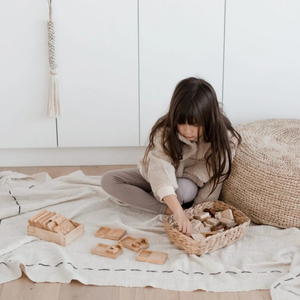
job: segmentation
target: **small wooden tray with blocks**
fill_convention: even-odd
[[[123,252],[123,249],[121,245],[120,244],[110,245],[99,243],[98,243],[96,247],[91,250],[92,255],[93,254],[102,256],[115,259],[116,258]]]
[[[119,240],[125,236],[126,232],[126,230],[122,229],[118,229],[107,227],[101,227],[96,231],[95,236],[97,237],[114,240]]]
[[[164,264],[167,258],[168,254],[163,252],[153,251],[149,250],[141,249],[136,256],[136,259],[137,261],[148,262],[156,264]]]
[[[35,236],[41,239],[49,242],[53,242],[62,246],[66,246],[74,241],[84,234],[84,225],[76,222],[61,215],[54,212],[50,212],[45,209],[28,220],[27,235]]]
[[[145,238],[135,238],[131,236],[127,236],[125,237],[118,242],[124,247],[133,251],[138,252],[142,249],[146,249],[149,247],[148,240]]]

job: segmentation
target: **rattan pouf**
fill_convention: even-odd
[[[242,125],[236,127],[236,129],[241,135],[243,140],[237,151],[233,163],[231,176],[224,183],[220,198],[220,200],[234,206],[243,212],[254,222],[260,224],[272,225],[281,228],[296,227],[300,228],[300,120],[292,119],[269,119]]]

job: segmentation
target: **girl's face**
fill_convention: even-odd
[[[187,139],[191,141],[196,141],[198,140],[198,136],[201,136],[203,133],[203,127],[199,126],[190,125],[186,123],[187,124],[177,124],[177,129],[179,133]]]

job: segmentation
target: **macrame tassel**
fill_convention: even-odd
[[[59,94],[57,75],[57,66],[55,56],[55,39],[54,24],[52,21],[52,12],[51,1],[49,4],[49,11],[48,34],[48,38],[49,60],[49,64],[51,69],[50,74],[50,82],[48,102],[47,113],[49,117],[57,117],[62,115],[62,108],[60,103]]]
[[[49,117],[57,117],[61,115],[62,113],[62,111],[59,99],[59,94],[58,85],[57,76],[52,70],[50,73],[50,84],[49,89],[48,104],[47,113]]]

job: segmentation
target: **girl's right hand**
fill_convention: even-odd
[[[177,221],[178,226],[178,230],[184,234],[185,234],[188,236],[190,236],[192,232],[192,225],[191,223],[184,212],[183,209],[179,209],[175,211],[174,212],[174,216],[176,223]]]
[[[177,222],[179,231],[188,236],[190,236],[192,232],[192,225],[188,218],[187,217],[176,196],[174,195],[169,195],[163,198],[164,202],[168,205],[169,210],[167,214],[170,214],[170,212],[174,214],[175,221]]]

